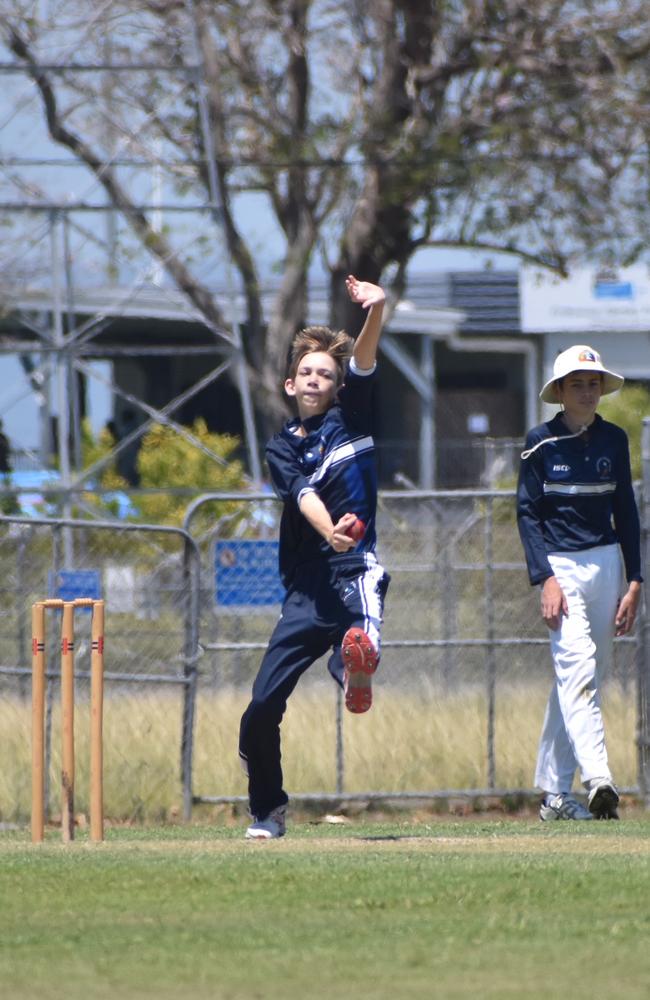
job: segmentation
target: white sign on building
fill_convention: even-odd
[[[520,272],[520,310],[521,330],[525,333],[585,333],[601,331],[650,331],[650,268],[644,264],[625,268],[615,269],[576,269],[565,280],[549,272],[527,267]]]

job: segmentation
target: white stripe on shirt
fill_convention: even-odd
[[[616,483],[585,484],[563,483],[556,483],[544,482],[544,494],[575,495],[587,496],[592,495],[601,495],[615,492],[616,488]]]
[[[320,467],[307,479],[310,484],[318,482],[322,479],[329,468],[342,462],[348,460],[361,453],[374,449],[374,442],[372,436],[365,437],[356,439],[333,449],[327,456]]]

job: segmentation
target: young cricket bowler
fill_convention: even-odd
[[[280,529],[279,563],[286,594],[281,614],[253,685],[252,698],[241,720],[239,751],[248,776],[250,812],[254,820],[245,833],[248,839],[273,839],[284,835],[288,796],[284,790],[281,764],[280,725],[289,697],[302,674],[331,648],[327,669],[344,690],[346,708],[355,714],[369,710],[372,700],[371,681],[379,660],[383,603],[390,578],[375,557],[377,480],[371,409],[385,295],[381,287],[349,276],[345,282],[350,298],[369,312],[357,340],[325,327],[307,327],[294,338],[285,392],[295,401],[297,413],[267,445],[266,454],[274,487],[284,503]]]

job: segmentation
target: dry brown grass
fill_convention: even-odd
[[[422,689],[416,694],[378,687],[372,712],[362,716],[342,715],[345,756],[344,786],[346,791],[428,791],[487,787],[486,704],[485,693],[475,688],[454,692]],[[181,799],[179,781],[181,710],[179,693],[135,696],[113,696],[108,692],[105,711],[105,803],[107,816],[129,820],[165,818],[179,809]],[[336,787],[336,693],[333,683],[306,685],[292,696],[283,725],[283,759],[286,787],[291,792],[333,792]],[[249,692],[227,689],[199,697],[195,736],[194,791],[203,795],[245,795],[247,785],[237,757],[238,721],[247,702]],[[547,695],[547,686],[498,689],[495,722],[496,783],[499,788],[531,788],[537,742]],[[5,698],[0,704],[0,820],[26,820],[30,806],[30,699]],[[605,713],[610,759],[617,781],[623,786],[636,784],[636,713],[634,693],[612,683],[605,693]],[[77,754],[77,808],[85,813],[87,801],[88,708],[80,704],[76,716]],[[50,776],[52,812],[57,814],[59,758],[59,714],[56,706],[53,713],[53,756]]]

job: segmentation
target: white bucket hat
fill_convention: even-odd
[[[575,371],[585,371],[601,373],[603,377],[602,384],[602,396],[614,392],[621,388],[624,382],[624,377],[605,368],[602,363],[600,354],[588,345],[575,345],[560,353],[555,360],[553,370],[553,376],[543,387],[539,395],[540,400],[550,404],[559,403],[554,390],[555,382]]]

